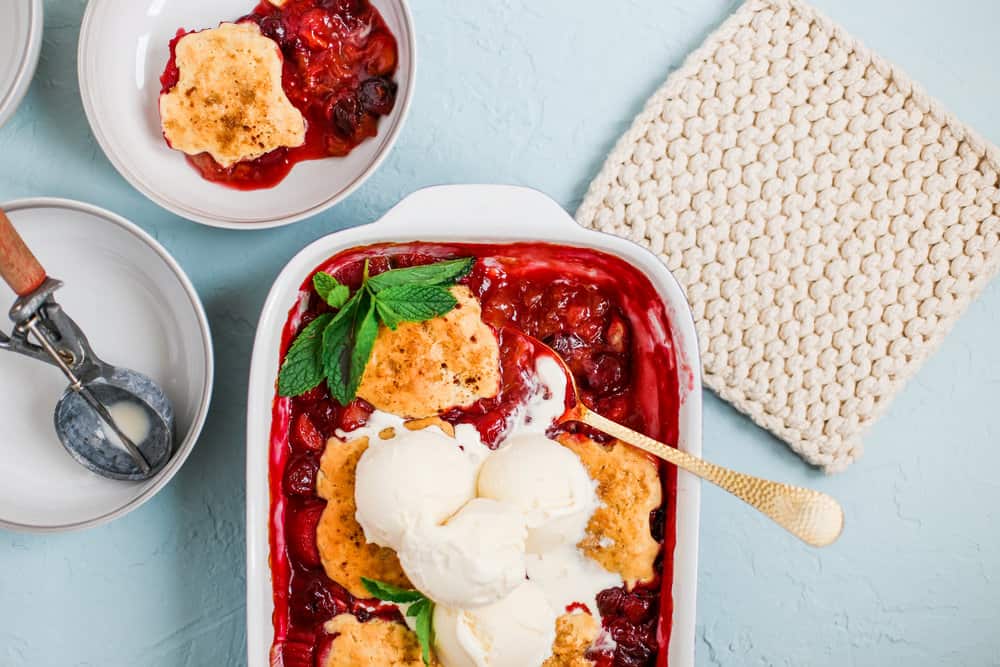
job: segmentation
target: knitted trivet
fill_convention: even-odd
[[[960,314],[1000,267],[998,151],[947,113],[908,78],[806,4],[789,0],[749,0],[668,78],[616,146],[576,214],[581,224],[634,239],[660,256],[686,290],[697,324],[707,386],[786,442],[808,462],[841,471],[861,454],[861,435],[950,330]]]

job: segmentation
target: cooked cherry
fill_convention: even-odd
[[[315,456],[310,453],[304,453],[295,456],[287,463],[283,480],[284,489],[287,494],[306,497],[316,495],[316,480],[319,468],[319,464]]]
[[[329,396],[326,382],[321,382],[319,385],[299,396],[298,400],[304,403],[309,402],[313,402],[327,400]]]
[[[366,79],[361,85],[358,94],[358,98],[361,106],[364,110],[377,115],[388,115],[394,106],[397,87],[395,83],[382,77]]]
[[[268,16],[259,19],[258,24],[263,35],[273,40],[284,49],[293,43],[289,38],[286,25],[279,17],[273,16]]]
[[[599,353],[583,363],[585,375],[586,386],[600,396],[606,396],[620,392],[627,386],[628,377],[624,366],[619,356],[606,353]]]
[[[316,529],[325,507],[325,502],[317,501],[305,505],[299,509],[291,511],[287,521],[287,544],[290,555],[298,562],[308,567],[318,567],[321,563],[317,542]]]
[[[324,575],[303,573],[297,572],[294,576],[290,601],[290,610],[294,621],[306,624],[313,624],[326,622],[338,614],[347,611],[349,607],[349,595],[344,589]]]
[[[662,542],[664,538],[665,524],[665,510],[662,506],[651,511],[650,516],[650,528],[651,536],[658,542]]]
[[[338,100],[331,108],[331,119],[334,127],[340,135],[346,138],[353,138],[359,130],[361,119],[361,112],[356,98],[352,96]]]
[[[368,261],[368,270],[369,276],[374,276],[387,271],[393,268],[390,258],[381,255],[370,258]]]
[[[621,605],[621,614],[633,624],[638,624],[648,619],[652,608],[651,600],[636,595],[632,595],[625,598]]]
[[[564,359],[572,356],[574,352],[584,346],[583,342],[579,337],[572,333],[560,333],[547,337],[543,342],[560,354]]]
[[[600,614],[605,617],[614,616],[620,613],[622,603],[627,595],[625,591],[620,587],[616,587],[603,590],[597,594],[596,599]]]
[[[325,444],[325,440],[335,435],[336,430],[340,424],[340,412],[338,407],[335,402],[327,400],[304,405],[303,407],[320,436],[319,448],[315,451],[321,450]]]
[[[292,440],[293,449],[315,452],[319,452],[323,450],[325,445],[325,441],[310,415],[304,413],[299,415],[295,421]],[[318,403],[312,406],[316,411],[325,415],[325,410]]]
[[[343,408],[341,418],[341,428],[346,431],[350,431],[365,426],[374,409],[372,405],[361,399],[356,399],[347,406]]]

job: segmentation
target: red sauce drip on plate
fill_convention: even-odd
[[[281,9],[264,0],[253,11],[237,21],[257,23],[264,35],[275,41],[283,57],[282,86],[290,101],[305,117],[307,124],[306,141],[301,147],[276,149],[256,159],[223,167],[207,153],[186,157],[206,180],[242,190],[270,188],[280,183],[297,163],[308,160],[346,156],[360,143],[377,134],[379,119],[391,112],[395,104],[397,86],[393,79],[398,63],[397,42],[377,10],[366,0],[287,0]],[[161,79],[161,94],[172,90],[179,78],[175,49],[177,41],[189,32],[181,29],[170,44],[170,56]]]
[[[579,384],[585,404],[664,442],[676,442],[679,405],[679,380],[666,308],[647,278],[623,260],[594,250],[535,243],[498,245],[410,243],[359,248],[343,252],[317,268],[354,287],[360,284],[363,261],[368,258],[370,274],[457,257],[475,256],[478,260],[465,282],[483,303],[483,320],[499,330],[502,386],[499,396],[445,414],[450,422],[475,424],[488,442],[496,444],[505,434],[509,413],[524,397],[524,378],[534,367],[535,351],[518,335],[503,335],[508,326],[545,341],[565,358]],[[338,429],[349,431],[365,423],[373,408],[360,399],[345,408],[331,400],[322,386],[295,399],[275,398],[271,445],[271,557],[275,607],[273,654],[282,658],[285,667],[309,667],[330,645],[321,624],[337,613],[398,618],[393,609],[354,598],[324,574],[315,554],[315,518],[323,502],[312,492],[318,457],[327,439]],[[664,667],[671,628],[676,474],[672,467],[660,465],[664,502],[650,517],[651,535],[663,544],[655,580],[630,591],[619,588],[604,590],[597,599],[605,627],[618,645],[612,651],[588,656],[601,667]],[[282,336],[282,357],[299,330],[328,307],[312,293],[311,276],[302,285],[299,303],[292,308]]]

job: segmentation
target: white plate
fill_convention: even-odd
[[[86,204],[58,199],[27,199],[3,205],[12,222],[50,275],[66,282],[55,296],[86,334],[96,353],[107,362],[143,372],[162,385],[176,412],[177,452],[165,468],[151,480],[135,483],[108,480],[86,470],[72,459],[57,439],[52,421],[54,407],[67,383],[57,368],[5,351],[0,351],[0,480],[0,525],[10,528],[48,531],[87,527],[117,518],[145,502],[169,481],[190,454],[206,418],[213,379],[213,357],[208,322],[196,292],[182,270],[161,245],[135,225],[114,214]],[[17,297],[0,282],[0,310],[5,310]],[[10,325],[5,316],[0,328],[9,333]]]
[[[91,0],[83,17],[78,52],[78,74],[83,104],[94,134],[109,160],[133,186],[164,208],[191,220],[214,226],[238,229],[266,228],[291,223],[316,214],[344,199],[371,175],[391,149],[407,115],[415,79],[415,45],[412,22],[405,0],[372,0],[399,42],[398,99],[392,113],[380,121],[378,135],[355,148],[348,157],[309,161],[297,164],[287,178],[272,189],[242,192],[204,180],[186,161],[183,154],[168,148],[161,134],[158,108],[159,80],[169,56],[168,44],[179,28],[199,29],[217,26],[221,21],[234,20],[253,11],[255,0]]]
[[[698,456],[701,451],[701,399],[700,362],[695,329],[688,305],[676,280],[654,255],[627,240],[583,229],[555,202],[535,190],[509,186],[464,185],[428,188],[408,196],[376,223],[343,231],[321,238],[297,254],[279,275],[266,300],[258,327],[253,355],[248,398],[247,471],[247,577],[248,667],[267,667],[273,635],[272,617],[273,607],[269,562],[269,498],[268,471],[271,412],[279,363],[280,336],[290,308],[296,303],[301,283],[318,265],[344,249],[380,242],[433,241],[498,242],[543,241],[597,249],[621,257],[647,275],[660,294],[669,311],[682,386],[678,447]],[[683,471],[678,475],[676,546],[674,557],[674,616],[668,655],[672,667],[693,665],[699,506],[699,482]]]
[[[42,0],[0,0],[0,127],[13,115],[28,89],[37,65],[42,42],[43,18]]]

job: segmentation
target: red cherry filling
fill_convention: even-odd
[[[647,665],[655,656],[658,649],[657,627],[659,606],[659,587],[639,586],[630,592],[621,587],[607,589],[599,593],[597,597],[598,608],[604,619],[604,624],[616,645],[612,657],[614,667],[636,667]]]
[[[290,608],[294,620],[304,625],[313,625],[326,622],[338,614],[348,611],[351,606],[351,597],[348,592],[324,575],[297,571],[293,577]]]
[[[316,529],[325,506],[325,502],[319,501],[312,501],[290,514],[287,527],[287,542],[290,555],[298,562],[308,567],[318,567],[321,563],[317,542]]]
[[[286,494],[296,496],[314,496],[316,489],[316,480],[319,468],[319,462],[313,454],[304,453],[297,455],[290,459],[286,466],[284,477],[284,489]]]
[[[323,437],[308,414],[300,414],[296,420],[294,428],[293,446],[311,452],[319,452],[323,449],[325,442]]]
[[[366,0],[287,0],[281,9],[264,0],[254,10],[238,21],[257,23],[263,35],[277,43],[283,57],[282,86],[291,103],[302,113],[307,122],[306,140],[303,146],[278,149],[258,158],[222,168],[208,153],[189,157],[189,162],[208,180],[244,190],[274,187],[284,179],[296,163],[307,160],[345,156],[366,139],[376,135],[380,118],[389,114],[395,106],[397,87],[392,78],[398,63],[397,43],[378,11]],[[162,92],[168,91],[176,85],[179,77],[174,48],[177,40],[186,33],[181,30],[170,44],[170,57],[161,78]]]

